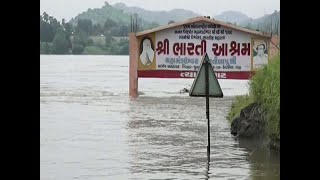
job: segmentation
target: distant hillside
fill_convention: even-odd
[[[221,14],[214,17],[216,19],[221,21],[235,23],[240,26],[247,28],[254,29],[252,30],[257,30],[257,29],[261,31],[270,32],[271,26],[272,23],[272,32],[275,33],[280,32],[280,23],[280,11],[274,11],[274,13],[265,15],[262,17],[255,19],[251,18],[244,14],[240,12],[234,11],[226,11]]]
[[[129,45],[128,35],[131,30],[130,24],[132,18],[138,20],[137,31],[141,31],[159,26],[160,25],[165,25],[172,22],[180,22],[198,16],[205,16],[188,10],[180,9],[176,9],[169,11],[153,11],[147,10],[137,7],[129,7],[122,3],[118,3],[112,6],[105,2],[104,6],[100,8],[90,9],[77,15],[67,23],[63,21],[60,23],[53,17],[44,12],[40,17],[40,54],[98,54],[129,55],[128,47]],[[240,12],[234,11],[227,11],[213,18],[228,23],[235,23],[239,26],[270,33],[272,32],[272,42],[270,48],[270,55],[279,53],[280,47],[280,12],[276,11],[272,14],[266,15],[260,18],[253,19]]]
[[[133,13],[137,13],[140,17],[146,21],[151,22],[155,22],[161,25],[168,24],[169,21],[172,20],[176,22],[181,21],[183,21],[196,16],[201,16],[201,15],[188,10],[180,9],[176,9],[169,11],[153,11],[147,10],[137,7],[129,7],[122,3],[118,3],[114,5],[113,6],[113,7],[123,11],[130,14]]]
[[[275,11],[275,12],[271,14],[265,15],[263,17],[255,19],[251,19],[246,21],[243,21],[240,25],[240,26],[252,28],[250,29],[257,29],[266,31],[270,26],[272,24],[273,27],[271,28],[273,29],[280,32],[280,11]],[[277,26],[278,24],[278,27],[276,28],[273,26]]]
[[[89,19],[91,20],[93,24],[99,24],[104,25],[105,22],[108,18],[118,23],[119,24],[124,24],[130,26],[131,18],[132,13],[127,13],[120,9],[114,7],[105,2],[105,4],[102,8],[89,9],[86,11],[81,13],[75,17],[70,20],[71,24],[76,25],[78,21],[78,19]],[[147,29],[158,26],[160,24],[153,23],[143,20],[143,18],[138,19],[139,26],[140,24],[141,29]]]
[[[221,14],[216,16],[214,16],[214,19],[226,22],[229,22],[234,24],[235,23],[239,25],[240,24],[246,21],[248,21],[251,19],[248,16],[240,12],[234,11],[226,11]]]
[[[102,8],[89,9],[85,12],[83,12],[70,20],[72,24],[76,25],[79,19],[90,19],[93,24],[99,24],[103,25],[108,18],[120,24],[130,27],[130,16],[135,15],[139,17],[138,22],[139,26],[139,30],[143,30],[148,29],[162,25],[168,24],[168,22],[172,20],[176,22],[183,21],[191,18],[197,16],[203,16],[200,14],[198,14],[189,10],[180,9],[176,9],[169,11],[152,11],[137,7],[129,7],[122,3],[117,3],[112,6],[105,2],[105,4]],[[227,11],[213,17],[215,19],[226,22],[235,23],[240,26],[253,29],[258,29],[263,30],[268,22],[276,22],[280,17],[280,11],[275,11],[274,13],[255,19],[249,17],[243,13],[236,11]]]

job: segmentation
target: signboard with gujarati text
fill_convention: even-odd
[[[163,30],[138,37],[139,51],[138,77],[178,78],[194,78],[200,66],[203,55],[207,53],[218,79],[249,79],[254,68],[253,53],[262,52],[255,46],[255,52],[252,46],[253,41],[250,34],[234,29],[223,27],[217,24],[198,22],[199,23],[186,24],[173,28]],[[261,56],[259,67],[266,63],[265,58]],[[267,43],[264,46],[264,52],[267,52]],[[258,39],[253,42],[260,41]],[[263,47],[259,46],[260,49]]]

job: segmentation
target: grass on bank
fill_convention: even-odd
[[[266,131],[267,135],[273,139],[280,139],[280,54],[272,59],[269,64],[262,69],[258,71],[254,77],[249,81],[250,88],[249,95],[240,96],[236,97],[232,104],[231,108],[227,116],[228,121],[232,121],[236,117],[240,115],[240,111],[245,107],[251,103],[256,102],[260,103],[266,115]]]
[[[230,122],[237,117],[240,116],[240,111],[244,108],[250,104],[254,102],[254,100],[252,96],[246,95],[242,95],[244,96],[236,96],[231,106],[231,108],[228,114],[227,113],[227,118]]]

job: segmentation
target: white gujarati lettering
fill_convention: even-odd
[[[180,77],[184,77],[183,78],[185,77],[192,78],[196,77],[196,72],[182,72],[181,74],[180,72]],[[219,79],[226,79],[226,73],[215,73],[216,77]]]
[[[181,74],[180,72],[180,77],[184,77],[184,73],[185,74],[183,71]]]
[[[185,77],[192,78],[196,76],[196,72],[182,72],[181,74],[180,72],[180,77]]]
[[[226,73],[215,73],[217,78],[220,79],[226,79]]]

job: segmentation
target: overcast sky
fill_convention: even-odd
[[[202,15],[206,15],[213,16],[220,14],[221,12],[230,10],[239,11],[253,18],[257,18],[262,16],[265,14],[270,14],[276,10],[280,10],[280,0],[107,0],[108,3],[112,5],[116,3],[121,2],[129,6],[134,6],[144,8],[144,9],[157,11],[164,10],[168,11],[173,9],[180,8],[193,11]],[[56,17],[59,21],[63,18],[69,20],[73,17],[89,8],[99,8],[103,6],[106,0],[40,0],[40,14],[46,12],[50,15]]]

